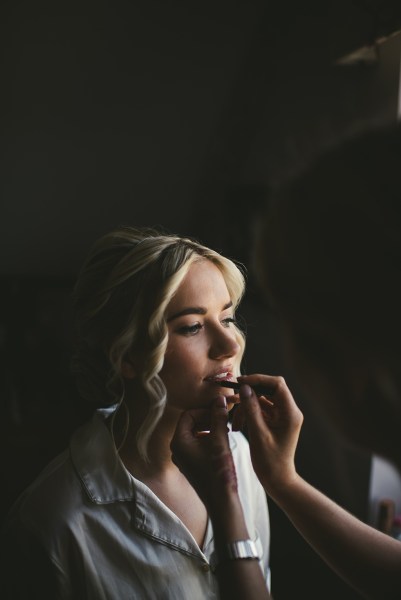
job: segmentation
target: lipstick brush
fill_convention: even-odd
[[[253,385],[255,386],[251,386],[257,396],[264,396],[271,397],[274,393],[275,389],[272,387],[268,387],[257,385]],[[226,381],[222,380],[213,382],[218,386],[233,389],[238,394],[241,384],[238,382],[230,381]]]

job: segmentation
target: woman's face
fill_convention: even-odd
[[[191,265],[190,269],[167,308],[166,314],[169,336],[164,365],[160,375],[167,389],[167,401],[169,406],[182,410],[208,406],[219,393],[223,393],[227,397],[233,394],[233,390],[219,387],[215,382],[219,380],[235,380],[234,372],[240,350],[235,329],[232,303],[222,273],[210,260],[204,259]]]

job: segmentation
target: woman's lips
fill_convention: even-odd
[[[222,386],[222,382],[227,381],[234,381],[234,376],[232,372],[228,371],[225,371],[206,377],[205,380],[212,383],[216,383]]]

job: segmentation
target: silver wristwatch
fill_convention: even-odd
[[[258,552],[256,544],[253,540],[248,539],[246,540],[241,540],[227,543],[219,548],[219,552],[214,551],[211,557],[210,562],[213,569],[215,569],[218,564],[226,560],[248,559],[249,560],[260,560],[261,558]]]
[[[232,559],[260,559],[256,546],[255,542],[249,539],[243,540],[227,543],[223,552],[223,557],[225,552],[227,558]]]

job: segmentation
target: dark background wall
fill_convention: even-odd
[[[54,454],[64,447],[74,426],[86,416],[69,375],[70,329],[70,293],[76,272],[90,245],[98,236],[119,224],[160,225],[171,231],[194,236],[248,265],[252,223],[272,184],[334,137],[378,121],[395,121],[397,113],[401,37],[389,35],[401,28],[400,2],[351,0],[321,2],[306,0],[216,2],[149,0],[141,2],[7,0],[0,6],[1,83],[0,106],[0,245],[0,320],[2,473],[7,483],[1,506],[3,514],[16,495]],[[345,445],[315,414],[306,397],[296,396],[306,417],[298,455],[299,469],[313,483],[361,517],[365,518],[369,460]],[[294,581],[298,592],[310,598],[353,597],[307,548],[276,508],[272,506],[274,593],[278,600],[292,597]],[[278,328],[251,275],[242,313],[248,324],[247,370],[283,373],[297,392],[297,386],[281,354]],[[378,44],[368,57],[352,65],[338,66],[338,59],[376,40]]]
[[[220,1],[148,0],[143,2],[78,0],[57,3],[50,0],[5,0],[0,7],[1,79],[1,172],[2,200],[0,272],[14,274],[73,275],[92,239],[120,222],[159,223],[181,232],[198,232],[200,208],[213,209],[223,189],[241,184],[267,183],[280,170],[328,136],[379,115],[394,113],[396,88],[392,74],[383,76],[383,67],[337,69],[332,65],[337,58],[399,27],[398,2],[365,0],[270,2],[266,0]]]

